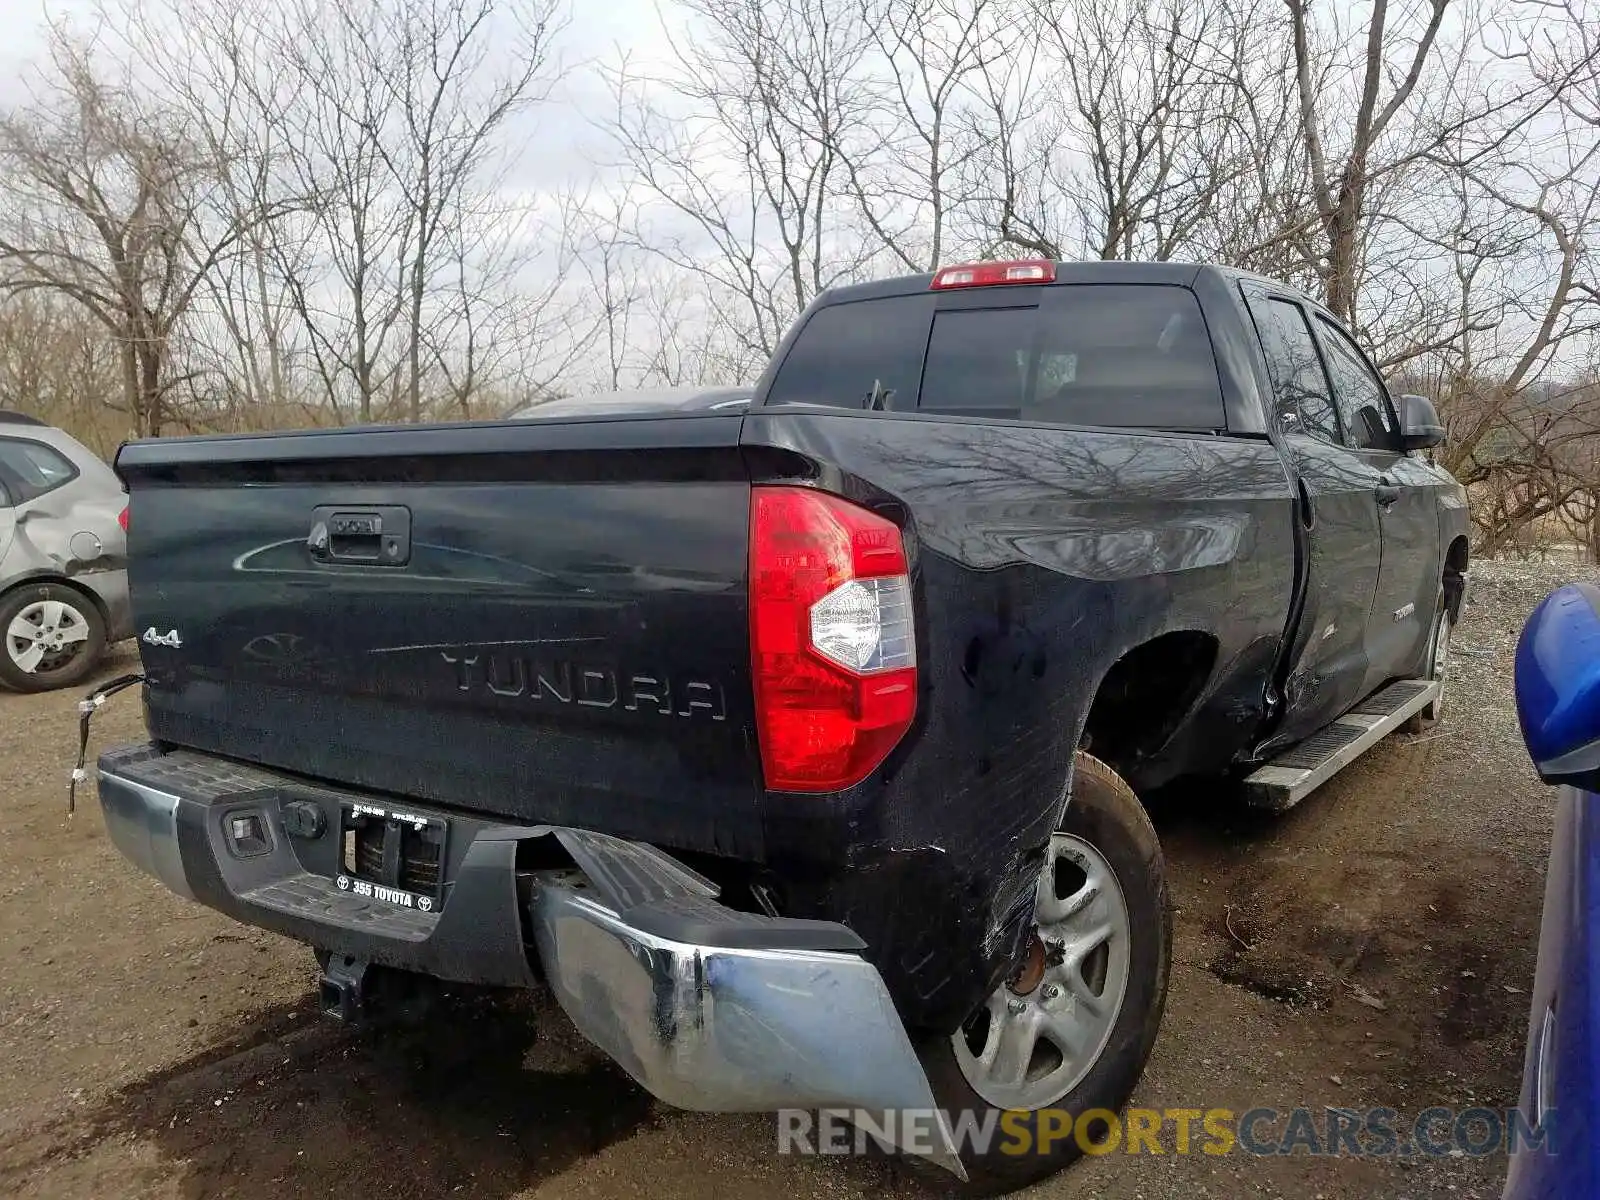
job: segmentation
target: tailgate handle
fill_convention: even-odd
[[[327,563],[343,563],[372,566],[402,566],[410,560],[410,512],[402,506],[377,506],[363,509],[322,506],[314,510],[311,529],[306,540],[307,550],[316,561]]]

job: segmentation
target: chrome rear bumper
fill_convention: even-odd
[[[652,846],[571,828],[506,826],[453,815],[454,831],[469,841],[441,913],[399,910],[340,891],[310,858],[318,842],[297,841],[284,827],[281,804],[290,797],[327,804],[335,829],[342,792],[286,782],[280,791],[272,772],[148,747],[102,756],[98,790],[109,836],[124,855],[175,892],[242,920],[363,961],[453,980],[531,984],[541,975],[576,1028],[661,1101],[690,1110],[731,1112],[829,1108],[919,1114],[920,1121],[895,1120],[890,1128],[927,1139],[901,1148],[965,1177],[948,1123],[937,1109],[926,1075],[878,970],[855,950],[862,942],[843,925],[749,915],[718,904],[713,885]],[[528,906],[538,963],[526,952],[516,867],[519,842],[556,838],[578,867],[535,873]],[[222,818],[245,806],[268,822],[272,853],[238,861],[223,849]]]
[[[132,780],[112,778],[110,784],[102,771],[100,777],[99,796],[108,835],[118,850],[139,868],[155,877],[174,893],[189,899],[195,898],[181,858],[177,822],[181,801],[178,796]]]
[[[936,1110],[924,1071],[877,969],[856,954],[823,950],[724,948],[679,942],[632,927],[601,901],[580,872],[538,874],[532,908],[537,947],[551,990],[576,1027],[655,1096],[676,1107],[704,1111],[768,1111],[783,1108],[842,1108],[928,1112],[934,1122],[931,1160],[965,1178],[948,1126]]]

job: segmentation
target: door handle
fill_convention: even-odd
[[[1401,488],[1391,483],[1386,478],[1381,480],[1375,490],[1377,501],[1381,507],[1388,508],[1398,502],[1401,497]]]
[[[313,512],[313,524],[304,544],[312,558],[322,563],[344,563],[375,566],[402,566],[408,563],[410,555],[410,512],[402,506],[376,506],[366,509],[343,509],[332,506],[320,506]]]

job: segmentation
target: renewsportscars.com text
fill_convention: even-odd
[[[1283,1110],[1263,1107],[1242,1111],[1224,1108],[1128,1109],[1120,1114],[1098,1108],[1075,1115],[1063,1109],[944,1113],[934,1110],[779,1110],[778,1149],[781,1154],[844,1155],[896,1148],[914,1154],[933,1154],[942,1143],[938,1133],[941,1120],[962,1153],[1023,1155],[1053,1152],[1072,1141],[1086,1154],[1179,1154],[1388,1158],[1556,1151],[1554,1113],[1546,1113],[1543,1125],[1536,1125],[1519,1109],[1431,1107],[1409,1121],[1394,1109],[1298,1108]]]

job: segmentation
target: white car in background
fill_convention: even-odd
[[[0,638],[0,683],[16,691],[37,692],[80,683],[96,669],[107,645],[132,635],[126,568],[127,506],[123,486],[109,466],[70,435],[24,414],[0,410]]]

